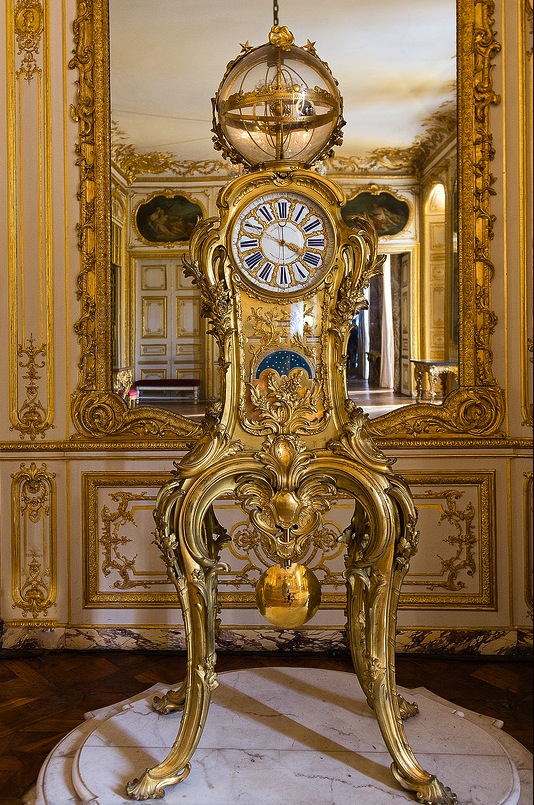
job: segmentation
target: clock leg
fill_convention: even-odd
[[[401,717],[417,713],[417,707],[397,697],[395,677],[395,657],[394,653],[396,614],[401,582],[408,565],[399,567],[396,545],[391,544],[378,562],[371,567],[347,567],[349,639],[356,673],[369,703],[375,713],[384,740],[393,760],[391,768],[393,775],[404,788],[415,792],[418,801],[427,805],[457,805],[456,795],[433,775],[425,771],[416,760],[406,738]]]
[[[154,697],[152,705],[155,710],[161,714],[166,715],[174,712],[181,711],[184,709],[187,693],[187,677],[177,689],[170,690],[161,697]]]
[[[217,685],[215,670],[215,624],[217,580],[216,569],[204,570],[187,552],[184,540],[180,539],[174,551],[180,554],[180,561],[174,565],[174,579],[179,596],[183,614],[188,658],[186,680],[177,690],[171,691],[155,705],[160,712],[169,712],[183,708],[183,714],[176,740],[164,761],[145,772],[126,786],[127,795],[136,801],[163,797],[165,788],[183,781],[190,772],[190,760],[199,742],[206,720],[212,691]],[[181,570],[176,572],[179,564]]]

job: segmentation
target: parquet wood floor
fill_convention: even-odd
[[[63,736],[80,724],[86,711],[110,705],[140,692],[155,683],[174,684],[182,678],[185,670],[185,656],[168,653],[101,652],[52,652],[27,656],[0,652],[0,805],[20,805],[24,793],[35,781],[46,755]],[[399,685],[409,688],[423,686],[453,703],[504,721],[504,729],[532,752],[532,664],[527,662],[506,662],[493,659],[438,659],[409,655],[397,657],[397,679]],[[269,654],[219,654],[217,672],[264,666],[299,666],[340,670],[352,670],[349,656]]]

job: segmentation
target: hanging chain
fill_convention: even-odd
[[[278,15],[279,13],[279,9],[278,0],[273,0],[273,26],[277,27],[278,25],[279,27],[279,19]]]

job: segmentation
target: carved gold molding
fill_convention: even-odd
[[[29,614],[34,620],[49,615],[49,609],[55,605],[57,592],[56,519],[56,490],[55,473],[48,472],[45,463],[39,469],[33,461],[28,469],[24,462],[17,473],[12,474],[12,544],[11,579],[13,603],[11,608],[21,610],[25,619]]]
[[[53,338],[52,251],[50,229],[52,222],[52,157],[49,42],[48,7],[37,0],[8,0],[6,8],[7,33],[6,64],[7,70],[6,101],[8,179],[6,204],[7,218],[9,341],[9,364],[10,430],[18,432],[21,439],[44,438],[47,430],[54,427],[53,370]],[[43,288],[39,306],[31,305],[35,294],[35,282]],[[36,343],[32,332],[40,333],[41,343]],[[38,380],[43,380],[41,389]]]
[[[39,387],[37,381],[41,379],[38,369],[46,368],[47,345],[43,344],[38,347],[34,346],[33,334],[30,334],[26,348],[19,344],[18,355],[21,359],[18,365],[27,371],[21,378],[28,381],[26,388],[26,398],[21,404],[16,414],[15,424],[10,426],[11,430],[18,430],[22,440],[26,434],[33,441],[39,434],[43,439],[47,430],[55,426],[51,424],[49,415],[39,398]]]
[[[420,136],[407,148],[379,148],[361,156],[339,157],[333,156],[323,161],[329,175],[338,175],[343,176],[356,173],[361,174],[383,172],[389,174],[406,174],[412,177],[420,174],[429,155],[440,145],[456,133],[457,113],[455,104],[447,102],[432,116],[422,123],[426,133]]]
[[[499,432],[504,415],[503,393],[492,374],[492,335],[497,323],[491,304],[491,285],[494,269],[489,255],[494,223],[490,205],[494,180],[490,168],[494,153],[489,121],[490,108],[501,101],[492,88],[492,62],[500,50],[493,28],[494,3],[489,0],[458,0],[458,116],[460,261],[460,388],[449,396],[442,406],[412,405],[373,420],[369,430],[382,446],[397,446],[489,443],[489,439],[505,442],[505,435]],[[79,70],[78,91],[71,113],[79,125],[78,162],[80,169],[80,221],[78,230],[82,264],[77,287],[82,312],[76,326],[81,351],[78,387],[72,398],[72,416],[80,438],[161,444],[165,440],[182,445],[199,436],[198,424],[157,408],[131,410],[111,392],[109,269],[110,211],[110,153],[107,12],[107,0],[77,0],[77,17],[74,24],[75,50],[70,66]]]
[[[174,176],[182,178],[190,178],[194,176],[211,177],[215,175],[230,176],[231,165],[218,159],[198,161],[177,161],[170,152],[152,152],[141,154],[135,151],[135,146],[127,142],[125,133],[121,131],[116,122],[112,121],[111,130],[111,158],[114,165],[124,177],[129,186],[144,176],[151,176],[170,173]]]
[[[139,546],[133,545],[131,537],[127,533],[128,524],[134,526],[141,542],[153,543],[154,527],[152,516],[142,518],[146,530],[140,529],[139,510],[148,508],[152,511],[158,489],[169,479],[169,474],[143,473],[128,472],[124,474],[110,473],[84,473],[82,478],[83,542],[85,575],[84,580],[84,605],[91,608],[96,607],[112,608],[116,605],[132,607],[142,607],[158,605],[167,607],[176,605],[176,593],[166,591],[170,583],[164,571],[159,566],[156,572],[141,568],[137,557]],[[109,589],[101,590],[100,574],[109,579]],[[109,490],[104,503],[98,494],[103,490]]]
[[[534,485],[533,483],[534,473],[531,471],[524,474],[523,504],[524,516],[524,565],[525,569],[524,576],[524,597],[529,617],[533,618],[534,612],[533,579],[533,542],[534,534],[533,519],[534,515],[533,494]]]
[[[532,45],[533,25],[533,7],[532,0],[524,0],[524,14],[519,17],[519,49],[521,61],[518,89],[518,101],[520,117],[520,143],[518,149],[520,177],[520,187],[525,189],[520,195],[521,206],[519,218],[520,244],[521,298],[522,302],[521,317],[521,391],[522,425],[532,428],[534,421],[534,406],[532,401],[534,340],[532,336],[533,317],[532,298],[532,283],[533,267],[532,244],[534,170],[532,156],[532,141],[534,128],[532,118],[533,96],[533,49]]]
[[[533,16],[534,18],[533,9],[533,4],[532,0],[525,0],[525,13],[526,19],[528,26],[531,39],[530,40],[530,47],[527,47],[526,51],[527,55],[531,57],[533,52],[532,44],[533,24]]]

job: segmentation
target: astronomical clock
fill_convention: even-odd
[[[320,581],[305,564],[312,536],[339,495],[354,501],[353,515],[339,539],[346,545],[347,629],[356,675],[375,714],[393,762],[391,768],[397,781],[427,805],[454,805],[456,796],[419,765],[407,742],[402,720],[418,710],[396,694],[394,665],[395,623],[400,587],[417,544],[416,515],[409,489],[368,435],[366,415],[348,398],[346,384],[346,350],[354,315],[366,304],[363,291],[380,267],[375,230],[365,218],[355,220],[349,229],[340,215],[345,198],[341,188],[315,168],[342,141],[342,100],[335,79],[310,42],[299,48],[287,28],[275,24],[265,45],[254,48],[244,44],[242,53],[229,64],[213,101],[215,146],[228,159],[243,166],[245,171],[221,190],[217,202],[218,216],[198,223],[192,235],[185,270],[200,287],[203,311],[218,347],[221,399],[206,412],[201,438],[177,464],[174,476],[160,491],[155,509],[156,539],[179,596],[184,619],[188,656],[187,679],[153,704],[161,713],[183,710],[177,737],[166,759],[126,786],[133,799],[162,797],[165,787],[185,780],[207,716],[211,692],[215,687],[217,584],[221,548],[229,538],[215,517],[216,500],[231,495],[249,518],[270,563],[256,585],[256,601],[261,614],[277,627],[298,628],[313,616],[320,605]]]

